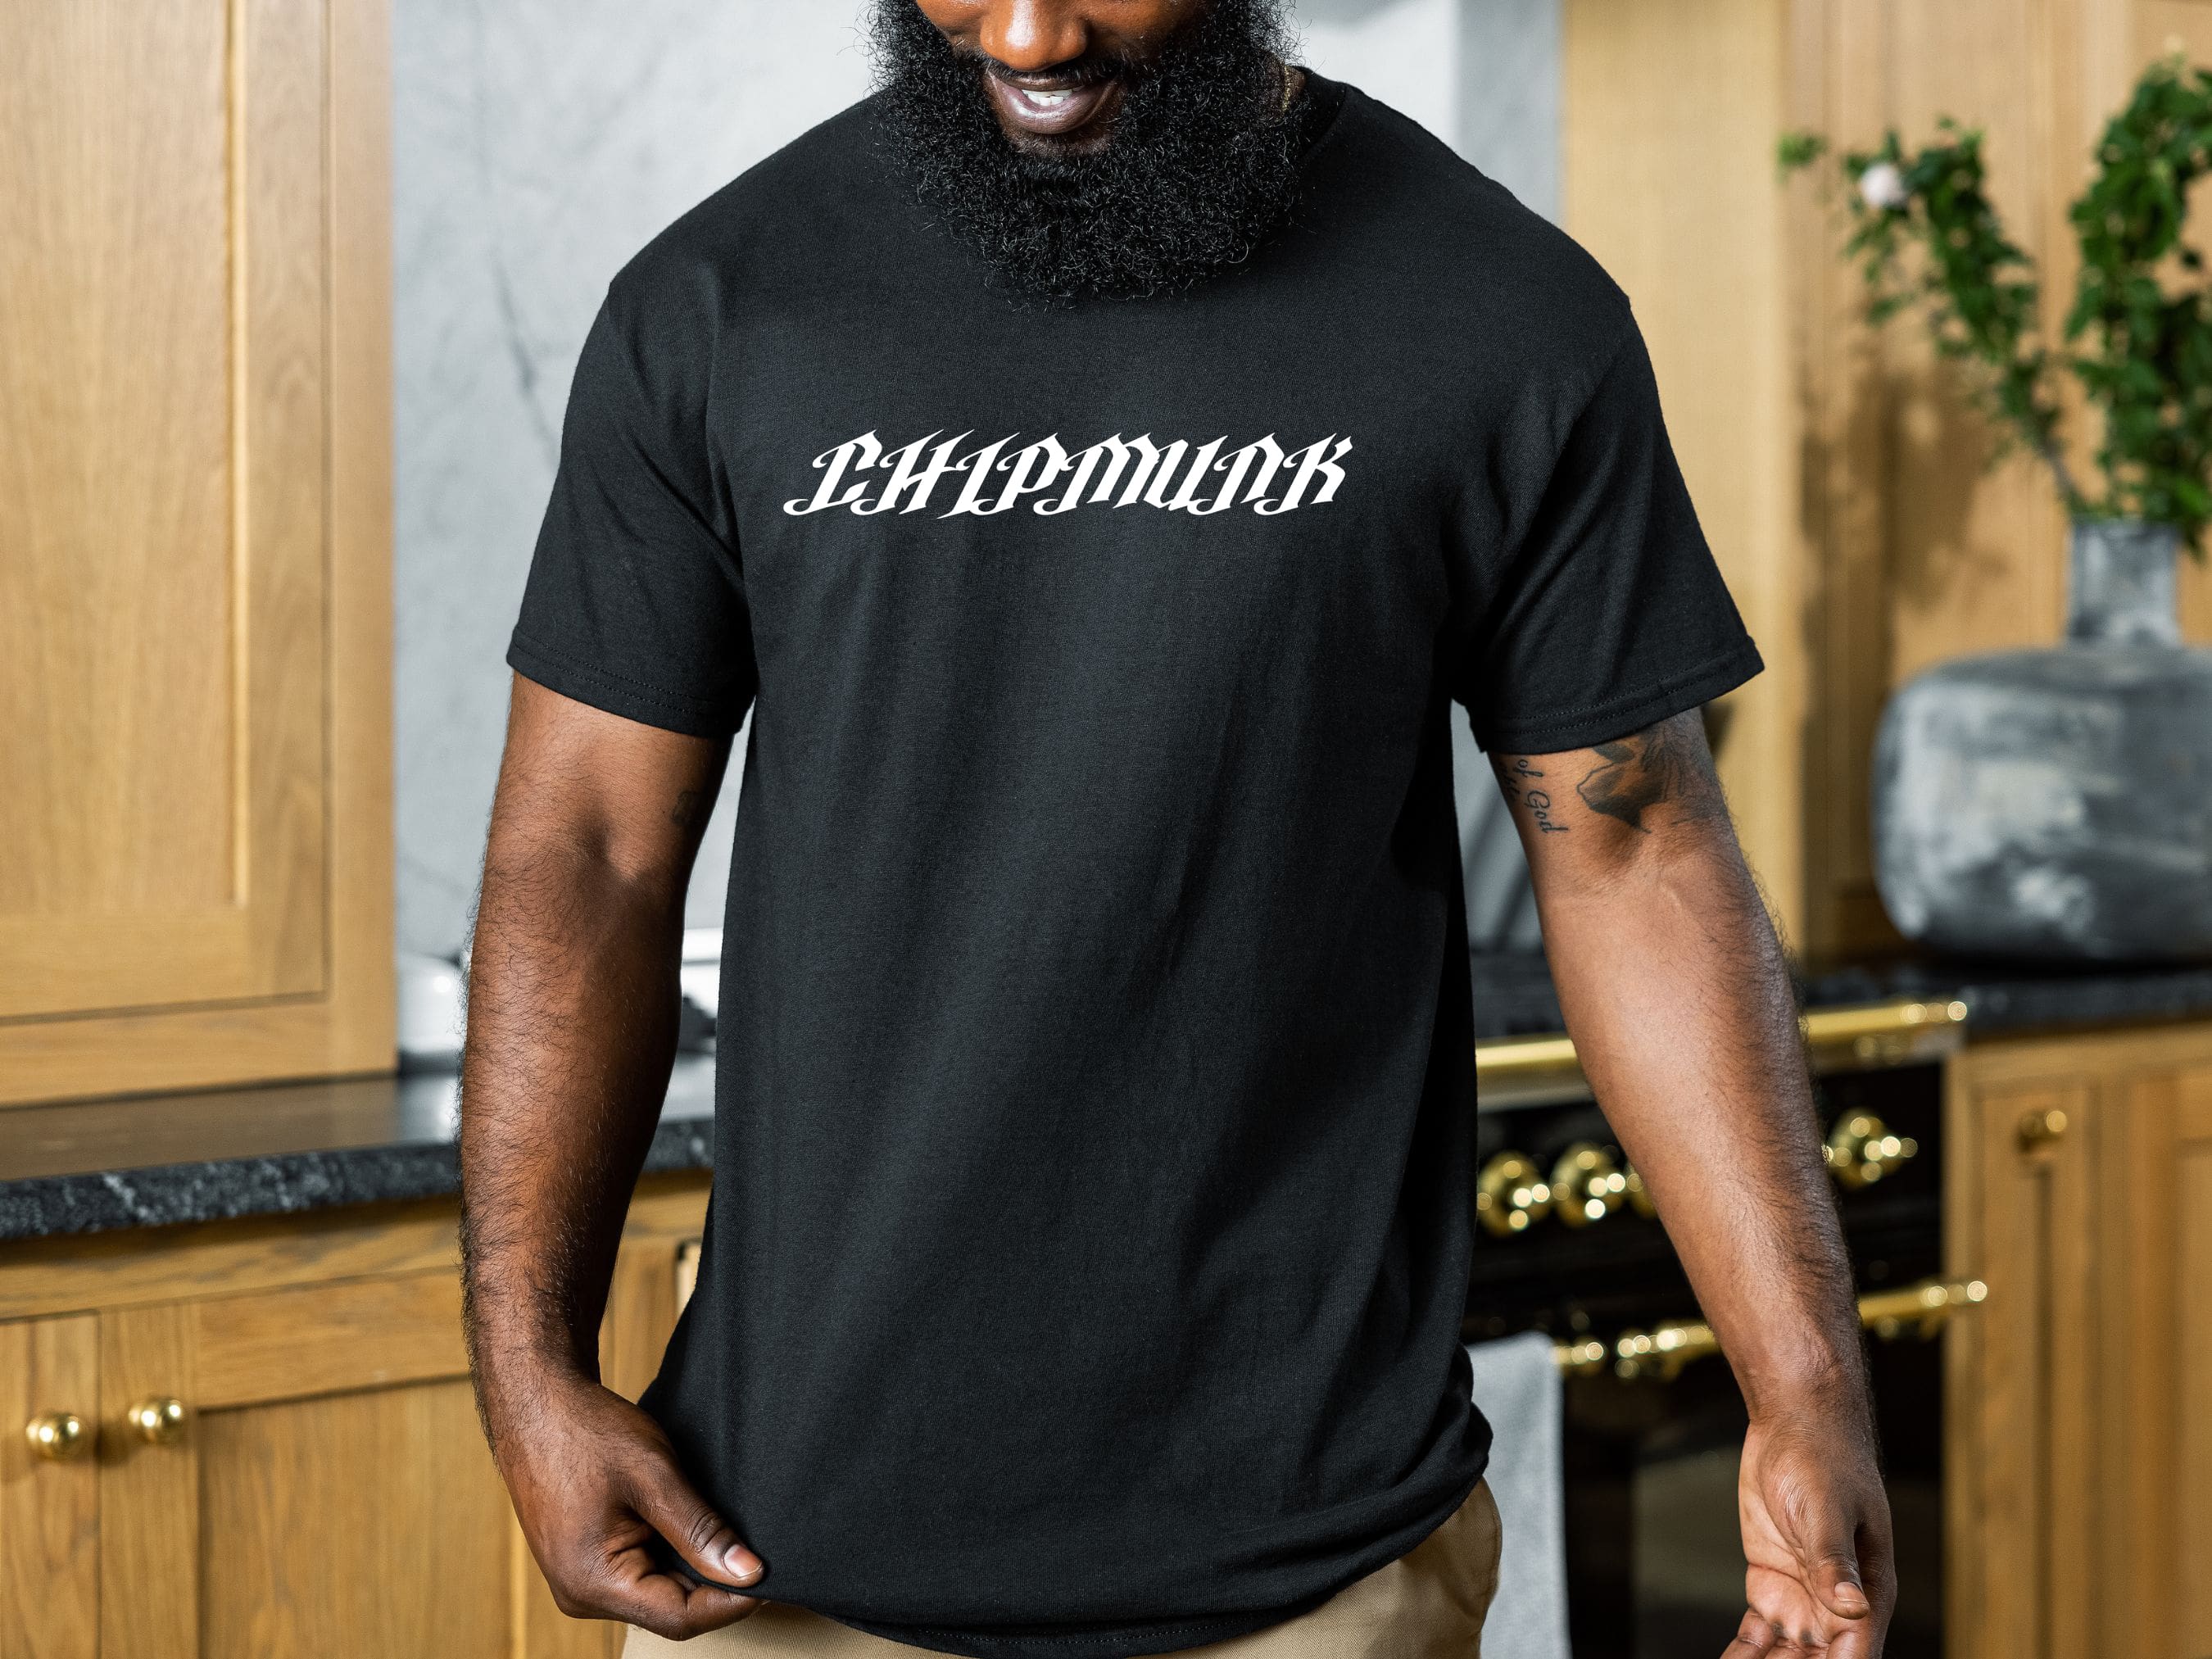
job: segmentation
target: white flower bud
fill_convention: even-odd
[[[1903,208],[1911,197],[1900,169],[1889,161],[1878,161],[1866,167],[1858,179],[1858,187],[1862,198],[1869,207],[1878,211],[1888,211]]]

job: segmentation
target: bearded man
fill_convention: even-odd
[[[1589,1076],[1656,1202],[1751,1407],[1741,1486],[1750,1608],[1733,1652],[1878,1653],[1890,1599],[1889,1540],[1856,1324],[1781,953],[1735,843],[1696,712],[1759,665],[1691,511],[1627,301],[1577,247],[1410,121],[1287,61],[1270,0],[879,0],[879,90],[734,182],[657,240],[615,279],[578,367],[556,483],[509,659],[518,676],[476,932],[463,1137],[470,1333],[484,1421],[527,1536],[563,1609],[629,1622],[634,1656],[706,1632],[711,1652],[860,1659],[918,1648],[993,1659],[1212,1651],[1242,1659],[1410,1659],[1475,1654],[1500,1547],[1461,1336],[1472,1234],[1473,1030],[1449,757],[1455,704],[1492,757],[1530,854],[1551,963]],[[685,882],[734,732],[751,714],[724,939],[713,1209],[696,1291],[641,1406],[599,1384],[594,1342],[620,1226],[671,1066]]]

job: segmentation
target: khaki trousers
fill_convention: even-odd
[[[1496,1590],[1502,1535],[1497,1507],[1485,1482],[1449,1520],[1406,1556],[1357,1581],[1316,1609],[1273,1627],[1185,1651],[1193,1659],[1480,1659],[1481,1626]],[[678,1645],[636,1629],[628,1636],[623,1659],[909,1659],[918,1650],[858,1632],[804,1609],[769,1602],[738,1624]]]

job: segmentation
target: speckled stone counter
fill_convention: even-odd
[[[344,1206],[445,1196],[459,1190],[454,1079],[442,1075],[362,1079],[0,1110],[0,1242],[314,1211]],[[2027,970],[2018,965],[1915,963],[1813,974],[1803,987],[1809,1007],[1910,999],[1966,1002],[1970,1038],[2212,1016],[2212,969]],[[1477,957],[1474,968],[1478,1040],[1556,1032],[1562,1024],[1557,998],[1541,956]],[[647,1164],[648,1172],[707,1170],[713,1160],[713,1058],[690,1054],[679,1059]]]
[[[0,1110],[0,1242],[277,1214],[452,1194],[459,1189],[455,1079],[422,1074]],[[678,1060],[647,1163],[648,1173],[708,1169],[713,1158],[713,1058],[688,1054]]]

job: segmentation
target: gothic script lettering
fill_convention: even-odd
[[[1273,433],[1233,449],[1225,435],[1199,443],[1178,438],[1162,444],[1148,434],[1127,440],[1118,434],[1079,449],[1069,449],[1056,434],[1023,445],[1017,433],[957,453],[973,431],[945,438],[941,428],[894,449],[872,430],[826,450],[811,463],[820,477],[812,493],[786,501],[785,513],[800,517],[842,507],[858,514],[919,514],[938,507],[937,518],[997,516],[1026,505],[1036,514],[1058,515],[1091,506],[1116,510],[1135,505],[1206,517],[1243,507],[1269,517],[1331,502],[1347,477],[1340,464],[1353,447],[1352,439],[1334,433],[1296,450],[1286,450]]]

